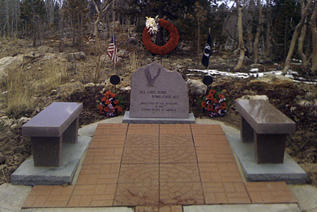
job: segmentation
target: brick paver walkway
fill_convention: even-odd
[[[112,206],[138,206],[135,211],[181,211],[181,205],[256,203],[292,203],[296,201],[284,182],[257,182],[245,183],[242,179],[230,147],[220,126],[216,125],[194,125],[122,124],[99,124],[89,147],[76,184],[68,186],[34,186],[23,207],[27,208],[38,207],[89,207]]]

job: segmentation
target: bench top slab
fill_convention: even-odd
[[[242,117],[252,126],[256,133],[261,134],[288,134],[294,132],[296,125],[294,121],[293,121],[280,111],[267,101],[263,100],[257,100],[239,99],[235,101],[236,108]]]
[[[83,107],[82,103],[68,102],[54,102],[46,108],[35,116],[32,119],[22,126],[22,135],[25,136],[48,137],[53,137],[57,136],[58,137],[62,135],[62,134],[67,128],[79,115]]]

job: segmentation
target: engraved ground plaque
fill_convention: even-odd
[[[185,119],[189,117],[189,103],[186,83],[179,73],[166,70],[159,64],[154,62],[139,69],[134,73],[132,74],[131,85],[130,110],[129,113],[130,118],[168,118]]]

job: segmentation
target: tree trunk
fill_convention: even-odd
[[[237,64],[234,68],[235,71],[240,69],[242,67],[245,55],[245,50],[243,38],[243,33],[242,16],[242,9],[240,5],[240,1],[238,0],[236,0],[236,2],[238,10],[238,26],[239,42],[239,46],[240,54],[239,59]]]
[[[49,10],[49,14],[50,18],[49,16],[50,27],[54,26],[54,0],[50,0],[49,3],[49,8],[50,6]]]
[[[61,8],[59,11],[60,16],[59,23],[59,38],[60,42],[59,47],[59,51],[62,52],[64,51],[64,14]],[[62,1],[62,0],[59,0],[61,5]]]
[[[260,36],[262,32],[262,9],[261,0],[257,0],[257,4],[259,8],[259,17],[257,30],[254,43],[254,62],[255,64],[258,63],[259,58],[258,53],[258,47]]]
[[[305,54],[303,49],[304,45],[304,43],[306,36],[307,26],[308,25],[304,24],[301,30],[301,31],[298,41],[298,53],[300,56],[302,60],[302,64],[305,66],[307,66],[309,62],[309,60],[308,60],[306,55]],[[305,13],[304,12],[305,6],[305,1],[301,1],[301,14]]]
[[[249,26],[248,24],[247,31],[247,38],[248,38],[246,46],[247,46],[246,56],[248,57],[252,57],[251,56],[253,53],[253,37],[254,39],[252,32],[252,28],[251,23]]]
[[[310,25],[312,33],[312,46],[313,50],[312,51],[312,72],[316,74],[317,74],[317,28],[316,24],[317,12],[317,2],[315,2],[314,10],[310,21]]]
[[[15,3],[15,15],[14,13],[15,17],[15,37],[18,37],[18,28],[20,13],[20,3],[21,2],[17,1]]]
[[[298,39],[299,33],[304,23],[304,21],[308,14],[309,8],[311,7],[312,1],[313,0],[309,0],[306,6],[299,22],[297,25],[293,34],[289,49],[285,62],[283,72],[283,74],[286,74],[289,68],[291,60],[291,58],[293,54],[295,48],[297,37]],[[301,0],[303,1],[305,0]]]
[[[200,52],[200,21],[198,16],[197,27],[197,55],[199,58]]]
[[[9,37],[9,30],[10,32],[9,27],[9,17],[10,19],[9,10],[9,0],[6,0],[4,1],[5,5],[5,9],[6,7],[5,12],[5,20],[6,18],[5,25],[6,37]]]
[[[267,24],[266,34],[265,47],[265,57],[270,59],[271,61],[271,49],[272,45],[271,40],[271,24],[269,21]]]
[[[97,17],[94,23],[94,36],[96,40],[99,39],[98,26],[98,25],[100,21],[100,11],[96,2],[94,1],[96,0],[93,0],[93,1],[95,8],[95,9],[97,13]]]

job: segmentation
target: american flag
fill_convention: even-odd
[[[115,39],[114,34],[113,36],[110,43],[109,42],[109,46],[107,50],[107,54],[114,63],[115,65],[118,62],[117,49],[115,42]]]

